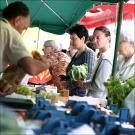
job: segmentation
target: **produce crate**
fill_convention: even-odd
[[[26,111],[26,110],[31,108],[33,106],[33,102],[29,99],[22,99],[16,98],[4,97],[0,96],[0,103],[1,103],[11,108],[12,110],[17,111]]]

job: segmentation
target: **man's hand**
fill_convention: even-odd
[[[0,96],[4,96],[9,95],[16,91],[16,84],[9,84],[8,81],[4,80],[0,80]]]
[[[47,62],[48,63],[52,66],[56,64],[58,64],[57,56],[56,58],[55,55],[52,55],[48,57],[44,56],[42,56],[42,60],[45,64]]]
[[[34,59],[38,60],[42,60],[40,53],[36,50],[34,50],[31,52]]]

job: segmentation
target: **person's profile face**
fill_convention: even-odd
[[[14,22],[14,26],[17,31],[18,31],[21,35],[23,31],[27,29],[30,25],[30,17],[29,16],[25,17],[19,16],[15,18]]]
[[[71,36],[70,34],[70,43],[74,49],[81,49],[79,48],[83,45],[81,44],[84,44],[84,38],[82,38],[80,39],[76,34],[72,34]]]
[[[98,31],[95,31],[93,35],[93,39],[94,47],[97,49],[101,49],[105,47],[107,43],[108,45],[109,41],[109,38],[104,35],[106,34],[101,31],[97,30]]]
[[[54,49],[51,47],[45,47],[41,50],[43,50],[45,56],[49,57],[50,56],[54,53]]]
[[[125,56],[126,56],[128,52],[127,51],[130,47],[130,43],[128,42],[122,42],[121,44],[120,42],[119,53],[120,55]]]

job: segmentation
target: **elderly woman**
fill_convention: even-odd
[[[70,61],[70,57],[68,57],[68,55],[60,51],[59,52],[59,47],[57,43],[56,45],[56,42],[52,40],[49,40],[45,41],[43,49],[44,54],[48,59],[52,57],[56,57],[54,59],[56,60],[54,61],[52,66],[49,69],[52,75],[52,81],[51,81],[56,87],[57,85],[58,90],[64,89],[64,87],[61,82],[61,78],[60,75],[65,75],[65,70],[67,66]]]
[[[118,77],[123,81],[127,80],[129,78],[134,75],[135,75],[135,46],[134,41],[129,40],[126,36],[122,35],[121,38],[119,51],[119,55],[121,55],[122,56],[120,60],[119,59],[118,67],[118,71],[116,75]]]

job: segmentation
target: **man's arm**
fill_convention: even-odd
[[[31,75],[36,75],[48,68],[50,67],[50,65],[49,61],[47,61],[45,62],[34,59],[31,57],[25,57],[21,59],[20,59],[18,63],[18,65],[22,68],[23,68],[24,71]]]

